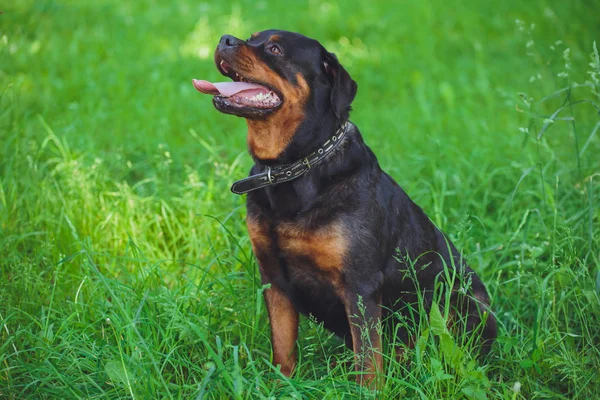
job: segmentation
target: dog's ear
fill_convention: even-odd
[[[326,53],[323,63],[323,67],[325,72],[333,86],[332,88],[330,100],[331,106],[337,118],[341,121],[347,120],[349,113],[351,104],[355,97],[357,90],[357,84],[350,76],[346,70],[342,67],[337,58],[333,53]]]

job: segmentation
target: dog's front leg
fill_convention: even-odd
[[[282,374],[289,377],[293,371],[296,363],[296,348],[295,343],[297,339],[298,329],[298,312],[293,305],[288,297],[278,288],[272,285],[270,288],[265,289],[264,296],[270,321],[272,338],[273,360],[273,365],[280,365]]]
[[[280,265],[275,253],[269,225],[266,220],[248,216],[246,221],[254,253],[260,267],[260,272],[263,284],[272,284],[263,291],[271,327],[273,358],[273,365],[281,365],[281,372],[286,376],[290,376],[296,364],[295,344],[298,332],[298,312],[286,294],[272,282],[272,278],[280,272]]]
[[[381,318],[382,312],[380,304],[381,300],[380,294],[376,295],[363,297],[359,295],[354,291],[346,290],[345,299],[345,307],[349,322],[355,358],[355,369],[359,373],[356,378],[357,382],[361,384],[373,387],[378,386],[375,380],[377,372],[382,372],[383,368],[381,337]]]

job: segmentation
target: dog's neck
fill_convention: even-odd
[[[357,127],[350,124],[340,144],[328,157],[302,176],[297,179],[275,185],[270,185],[248,193],[248,199],[252,198],[253,203],[271,212],[279,218],[292,218],[299,215],[306,215],[314,210],[315,205],[320,203],[321,195],[331,190],[335,190],[339,182],[343,182],[338,194],[342,198],[346,199],[350,189],[348,183],[354,181],[353,176],[361,170],[368,171],[364,167],[371,163],[377,163],[376,159],[364,143]],[[252,169],[251,174],[263,173],[269,166],[258,161]],[[318,149],[324,142],[315,143]],[[345,180],[339,181],[338,176],[344,176]]]
[[[281,121],[263,120],[247,120],[248,128],[247,142],[249,151],[258,167],[263,168],[292,163],[307,156],[320,147],[346,122],[328,117],[326,118],[312,118],[299,122],[292,120]]]
[[[231,190],[233,193],[242,194],[272,186],[278,185],[298,179],[307,174],[314,168],[327,161],[327,159],[340,150],[339,148],[346,138],[346,134],[353,126],[349,121],[345,121],[321,146],[304,157],[298,159],[294,162],[269,166],[264,166],[264,171],[260,166],[256,165],[249,177],[237,181],[232,185]]]

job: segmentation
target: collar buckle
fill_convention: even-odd
[[[308,158],[309,157],[305,157],[303,161],[303,163],[306,167],[307,165],[308,170],[312,169],[311,168],[311,164]]]

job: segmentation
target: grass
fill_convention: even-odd
[[[216,3],[139,1],[24,0],[1,6],[0,27],[0,398],[21,398],[374,398],[376,394],[353,384],[352,354],[324,329],[306,318],[301,323],[298,373],[291,379],[283,378],[270,364],[269,330],[257,272],[244,225],[243,198],[229,193],[229,185],[246,174],[252,162],[246,153],[244,121],[220,114],[191,87],[191,78],[218,79],[209,56],[222,32],[245,37],[256,30],[276,26],[314,36],[336,53],[360,86],[352,117],[385,168],[462,250],[490,290],[501,333],[491,357],[478,364],[443,330],[443,315],[422,316],[431,326],[419,332],[416,350],[409,352],[410,365],[387,360],[386,383],[378,398],[466,398],[471,399],[600,398],[600,173],[599,62],[589,56],[600,36],[598,4],[539,0],[495,2],[493,8],[483,2],[407,2],[393,7],[387,2],[350,0],[342,4],[321,1]]]

